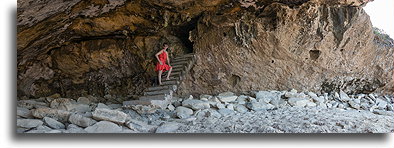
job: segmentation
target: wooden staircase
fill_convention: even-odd
[[[185,78],[189,71],[192,67],[195,61],[195,57],[192,53],[190,54],[186,54],[175,58],[170,61],[172,68],[172,72],[169,80],[165,80],[167,76],[168,72],[164,73],[166,74],[165,76],[163,72],[162,81],[162,85],[153,86],[146,89],[143,96],[139,97],[139,99],[137,100],[125,101],[123,103],[123,107],[129,108],[133,106],[140,105],[150,105],[154,107],[158,107],[164,109],[168,106],[171,101],[174,92],[176,92],[180,84]]]

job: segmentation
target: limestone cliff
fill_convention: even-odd
[[[171,46],[171,57],[194,51],[197,57],[197,62],[178,94],[193,93],[215,93],[226,90],[241,91],[260,89],[282,89],[295,88],[301,90],[329,91],[342,89],[350,93],[371,92],[376,91],[388,93],[392,91],[393,53],[392,41],[382,43],[373,33],[369,17],[361,8],[370,0],[239,0],[135,0],[131,1],[121,0],[90,0],[86,1],[74,0],[43,0],[39,1],[27,0],[19,0],[18,5],[17,57],[18,79],[18,96],[30,96],[35,97],[46,96],[56,93],[66,97],[74,97],[88,94],[102,96],[109,94],[117,96],[138,95],[147,87],[151,85],[155,76],[153,69],[155,62],[154,55],[162,42],[169,42]]]

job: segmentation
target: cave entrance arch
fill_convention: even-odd
[[[197,23],[200,17],[195,17],[189,21],[178,26],[175,26],[171,28],[171,30],[172,34],[180,39],[183,44],[187,49],[185,52],[188,53],[194,53],[193,44],[195,44],[191,41],[189,39],[190,32],[195,29],[196,29]]]

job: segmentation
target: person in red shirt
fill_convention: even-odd
[[[170,59],[169,59],[167,50],[169,46],[167,45],[169,44],[165,43],[164,42],[163,47],[155,56],[156,57],[158,61],[156,65],[155,71],[159,71],[158,72],[159,85],[162,85],[161,78],[163,72],[169,71],[167,76],[166,80],[169,80],[170,75],[172,70],[172,66],[170,64]],[[166,63],[167,60],[168,66]]]

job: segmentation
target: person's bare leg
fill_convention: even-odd
[[[168,72],[166,80],[169,80],[170,75],[172,71],[172,67],[171,67]]]
[[[162,85],[161,81],[162,71],[160,70],[158,74],[159,85]]]

